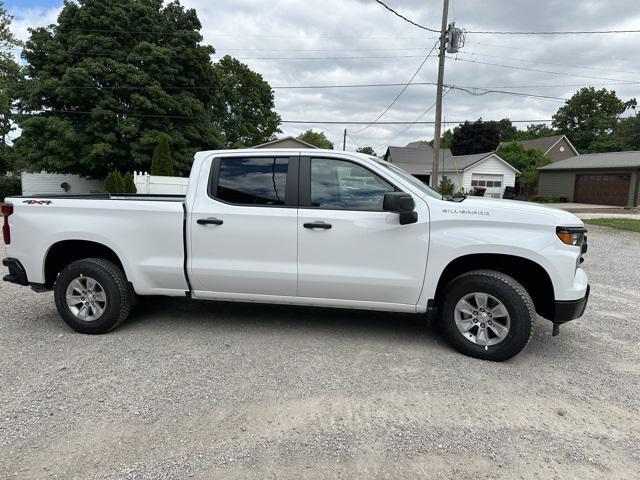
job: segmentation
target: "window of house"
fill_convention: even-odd
[[[289,162],[287,158],[222,158],[220,162],[214,196],[219,199],[229,203],[245,205],[285,205],[285,198],[286,182]]]
[[[311,160],[311,205],[316,208],[331,209],[382,211],[384,193],[395,191],[394,187],[372,172],[354,163],[339,160],[318,158]]]

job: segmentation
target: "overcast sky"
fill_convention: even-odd
[[[202,33],[206,42],[217,48],[216,56],[229,54],[239,58],[264,77],[272,86],[407,83],[436,41],[436,34],[419,29],[394,16],[373,0],[324,0],[313,2],[306,0],[183,0],[182,4],[196,9],[203,26]],[[462,86],[498,89],[567,99],[582,85],[606,86],[616,91],[621,98],[640,97],[640,34],[553,36],[505,36],[468,33],[465,48],[446,62],[445,83]],[[640,2],[636,0],[510,0],[451,0],[449,20],[470,31],[530,31],[640,29]],[[395,86],[340,89],[275,89],[276,109],[284,120],[303,120],[372,121],[385,110],[403,87]],[[514,120],[549,119],[563,102],[556,100],[520,97],[491,93],[478,97],[459,90],[451,90],[444,99],[445,121],[510,118]],[[347,126],[350,133],[347,148],[369,145],[381,152],[390,144],[403,145],[412,140],[433,138],[433,125],[375,125],[361,132],[362,126]],[[62,5],[59,0],[6,0],[5,5],[14,16],[14,31],[22,40],[28,37],[27,28],[54,23]],[[380,121],[413,121],[435,102],[435,87],[428,85],[410,86]],[[443,6],[441,0],[385,0],[387,4],[422,25],[438,30]],[[296,135],[308,128],[325,131],[336,146],[341,148],[343,126],[282,124],[283,134]],[[437,57],[433,54],[416,77],[415,82],[432,82],[436,81]],[[433,108],[424,115],[423,120],[433,121]]]

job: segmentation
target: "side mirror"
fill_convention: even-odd
[[[403,192],[388,192],[384,194],[383,205],[383,210],[391,212],[398,213],[400,217],[398,222],[402,225],[414,223],[418,222],[418,215],[415,211],[415,202],[413,198],[410,194]]]

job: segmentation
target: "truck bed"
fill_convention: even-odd
[[[94,194],[82,195],[44,195],[10,197],[5,200],[14,205],[14,212],[10,217],[12,235],[11,244],[7,246],[7,256],[21,259],[30,283],[48,285],[53,282],[46,274],[47,257],[59,255],[59,249],[81,251],[86,242],[107,246],[120,260],[127,276],[139,294],[179,296],[189,290],[185,273],[185,195]]]

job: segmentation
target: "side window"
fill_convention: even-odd
[[[395,191],[394,187],[370,171],[354,163],[338,160],[317,158],[319,159],[311,159],[311,205],[317,208],[351,210],[363,210],[382,211],[384,193]]]
[[[225,202],[246,205],[284,205],[288,167],[288,158],[221,158],[218,173],[217,184],[213,186],[211,192],[213,196]]]

